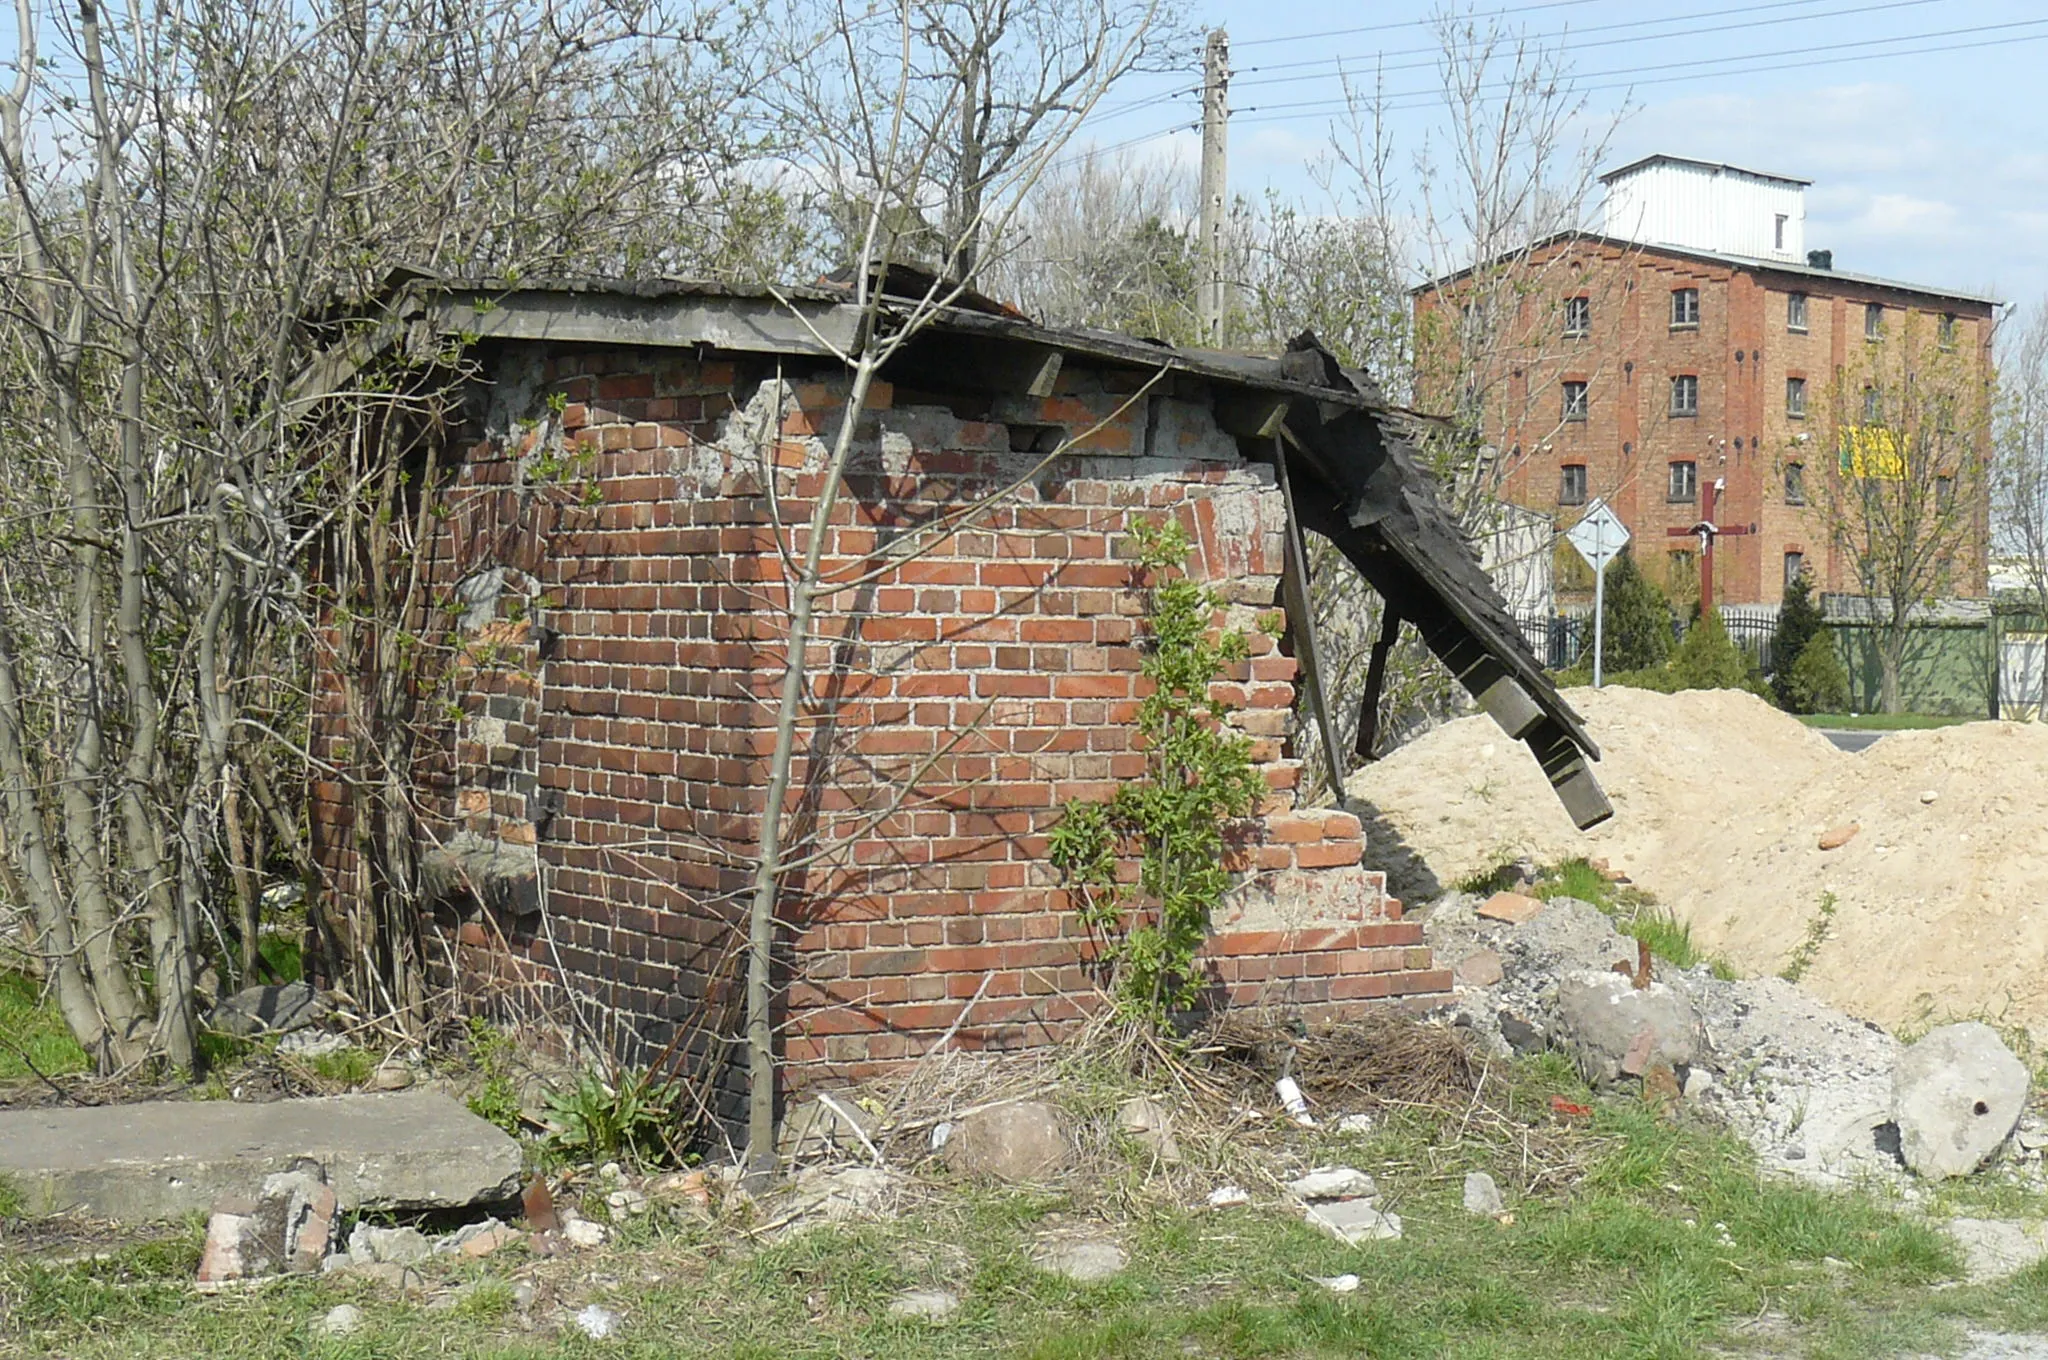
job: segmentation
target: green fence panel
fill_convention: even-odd
[[[1952,623],[1918,623],[1909,627],[1900,680],[1901,703],[1905,712],[1978,717],[1989,716],[1997,664],[1992,630],[1987,622]],[[1849,678],[1853,704],[1858,712],[1875,712],[1880,705],[1881,683],[1880,647],[1883,630],[1871,624],[1837,622],[1829,625]]]

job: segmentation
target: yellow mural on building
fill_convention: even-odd
[[[1841,433],[1840,470],[1846,476],[1862,479],[1901,481],[1905,476],[1905,460],[1903,443],[1895,431],[1883,426],[1850,426]]]

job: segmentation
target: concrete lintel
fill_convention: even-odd
[[[483,293],[436,293],[427,302],[427,317],[440,332],[484,338],[671,348],[707,347],[724,351],[837,357],[852,349],[859,331],[860,310],[852,305],[792,300],[786,304],[770,298],[709,297],[655,298],[589,293],[516,292],[496,295]]]
[[[256,1194],[264,1177],[304,1157],[322,1164],[341,1208],[442,1208],[499,1200],[516,1193],[521,1180],[521,1149],[513,1139],[438,1091],[424,1090],[256,1103],[197,1101],[0,1111],[0,1172],[16,1186],[30,1215],[72,1213],[119,1222],[151,1222],[207,1212],[222,1196]]]

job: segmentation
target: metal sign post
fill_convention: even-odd
[[[1593,684],[1596,689],[1603,685],[1604,641],[1604,582],[1606,565],[1628,545],[1630,538],[1629,530],[1601,498],[1595,498],[1566,537],[1593,569],[1595,577],[1593,664]]]

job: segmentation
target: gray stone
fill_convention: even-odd
[[[1558,1028],[1585,1078],[1597,1086],[1613,1086],[1628,1078],[1639,1078],[1654,1067],[1685,1068],[1698,1057],[1697,1019],[1692,1005],[1684,993],[1660,981],[1636,990],[1629,979],[1614,973],[1581,973],[1561,980],[1557,990]]]
[[[939,1320],[949,1316],[960,1307],[960,1299],[950,1291],[941,1289],[918,1289],[903,1292],[890,1302],[888,1310],[891,1315],[929,1320]]]
[[[1012,1182],[1045,1180],[1063,1168],[1073,1155],[1065,1115],[1054,1106],[1038,1101],[1015,1101],[977,1110],[958,1120],[941,1153],[947,1167],[958,1173]]]
[[[862,1166],[811,1167],[800,1173],[771,1208],[773,1216],[784,1224],[784,1232],[794,1232],[822,1223],[886,1218],[892,1214],[905,1187],[901,1175],[883,1168]]]
[[[1097,1283],[1113,1277],[1125,1267],[1129,1258],[1120,1245],[1107,1239],[1083,1237],[1047,1241],[1033,1255],[1034,1263],[1042,1270],[1059,1275],[1077,1283]]]
[[[1907,1166],[1925,1178],[1940,1179],[1970,1174],[1991,1158],[2014,1132],[2023,1113],[2029,1090],[2028,1072],[1987,1024],[1968,1022],[1938,1028],[1902,1052],[1893,1074],[1892,1116],[1900,1131],[1900,1153]]]
[[[605,1226],[593,1220],[577,1218],[563,1223],[561,1230],[563,1237],[573,1245],[584,1248],[593,1248],[603,1245],[607,1236]]]
[[[1119,1129],[1145,1147],[1163,1164],[1176,1165],[1181,1162],[1181,1152],[1171,1127],[1171,1116],[1163,1104],[1150,1096],[1139,1096],[1126,1100],[1118,1108]]]
[[[341,1337],[350,1335],[360,1329],[365,1320],[362,1311],[354,1305],[344,1303],[333,1308],[315,1324],[315,1330],[322,1335]]]
[[[575,1319],[578,1329],[591,1339],[603,1340],[614,1336],[623,1325],[623,1317],[617,1312],[601,1305],[590,1304],[577,1313]]]
[[[398,1059],[391,1059],[380,1064],[372,1073],[368,1084],[371,1089],[379,1091],[396,1091],[410,1088],[415,1083],[415,1076],[410,1066]]]
[[[1966,1279],[1971,1284],[1991,1283],[2008,1277],[2048,1257],[2048,1224],[1990,1219],[1956,1218],[1944,1226],[1960,1247],[1964,1258]]]
[[[348,1253],[352,1261],[358,1264],[373,1262],[411,1265],[425,1260],[434,1253],[434,1244],[414,1227],[390,1228],[378,1227],[358,1222],[348,1238]]]
[[[1295,1198],[1305,1201],[1340,1200],[1371,1197],[1377,1193],[1376,1183],[1370,1175],[1349,1167],[1323,1167],[1314,1169],[1288,1184],[1287,1189]]]
[[[150,1222],[207,1211],[222,1196],[250,1193],[265,1177],[302,1159],[323,1165],[341,1210],[458,1207],[517,1194],[522,1152],[514,1140],[438,1091],[419,1089],[396,1094],[366,1094],[264,1103],[178,1102],[0,1111],[0,1171],[16,1185],[31,1216],[67,1212],[118,1222]]]
[[[281,1034],[306,1027],[319,1018],[325,1009],[312,986],[303,981],[283,984],[248,988],[220,1000],[207,1021],[211,1028],[234,1037],[248,1037],[265,1033]]]
[[[1505,1204],[1501,1192],[1491,1175],[1482,1171],[1467,1173],[1464,1181],[1463,1204],[1466,1211],[1471,1214],[1496,1218],[1505,1212]]]
[[[869,1155],[862,1135],[871,1140],[876,1130],[877,1119],[859,1106],[850,1091],[822,1093],[831,1099],[815,1098],[804,1101],[785,1118],[778,1141],[779,1153],[785,1160],[801,1162],[835,1155],[865,1158]]]
[[[1316,1201],[1305,1206],[1305,1218],[1309,1224],[1350,1245],[1357,1245],[1366,1241],[1399,1239],[1403,1234],[1400,1216],[1382,1210],[1368,1200]]]

